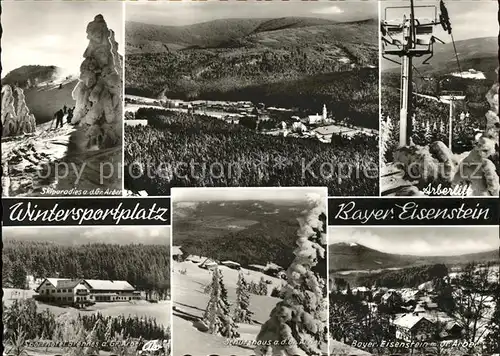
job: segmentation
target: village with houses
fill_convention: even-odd
[[[133,126],[139,125],[148,126],[148,120],[136,115],[137,110],[142,107],[153,107],[190,114],[195,114],[214,117],[224,121],[229,124],[242,125],[252,128],[263,134],[286,137],[293,137],[311,139],[315,139],[323,143],[331,143],[333,135],[343,137],[347,139],[360,135],[370,137],[378,136],[378,131],[353,125],[348,117],[338,118],[331,112],[324,103],[315,114],[308,114],[302,111],[271,106],[267,107],[264,103],[255,104],[250,101],[219,101],[205,100],[187,101],[166,98],[152,99],[130,95],[126,95],[125,102],[126,117],[125,124]]]
[[[353,346],[374,355],[385,355],[389,352],[401,354],[411,354],[416,351],[438,355],[482,355],[490,347],[494,337],[492,327],[497,309],[497,299],[500,263],[497,250],[478,253],[448,256],[428,256],[394,255],[378,251],[354,242],[330,244],[330,331],[333,343]],[[352,261],[352,267],[361,266],[365,268],[346,268],[347,255]]]
[[[185,256],[182,250],[182,246],[172,246],[172,257],[173,261],[181,263],[184,262],[190,262],[196,265],[200,268],[208,270],[212,270],[221,266],[238,271],[242,271],[242,267],[240,263],[228,260],[220,261],[197,255],[189,255]],[[266,265],[250,264],[246,267],[247,270],[261,273],[270,277],[286,280],[286,273],[283,267],[269,261]],[[268,281],[267,284],[271,284]]]

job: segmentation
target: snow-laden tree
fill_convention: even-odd
[[[212,278],[212,285],[210,299],[207,305],[203,318],[206,323],[207,323],[210,333],[223,336],[227,338],[236,338],[240,336],[237,330],[237,326],[230,315],[230,304],[227,297],[227,290],[223,282],[223,276],[220,270],[217,268],[213,271]]]
[[[496,299],[495,303],[495,307],[490,319],[487,329],[488,334],[485,339],[485,345],[488,353],[494,354],[496,353],[500,353],[500,287],[497,285]]]
[[[64,354],[70,356],[85,356],[85,347],[83,346],[87,341],[87,333],[80,317],[73,319],[66,317],[65,319],[58,323],[53,337],[54,341],[71,342],[78,346],[70,347],[64,347]]]
[[[242,273],[239,273],[236,292],[237,297],[236,306],[234,314],[234,320],[239,323],[253,323],[251,318],[253,314],[249,309],[250,299],[248,285]]]
[[[267,295],[268,293],[268,286],[264,277],[261,277],[258,284],[259,294],[260,295]]]
[[[87,348],[86,346],[85,353],[87,355],[98,355],[99,353],[99,349],[100,343],[99,334],[103,332],[102,331],[104,327],[102,324],[101,320],[98,319],[94,326],[86,338]]]
[[[324,213],[324,203],[319,195],[307,195],[308,208],[303,217],[298,219],[300,224],[297,242],[298,247],[294,250],[295,258],[287,270],[287,284],[284,288],[284,296],[283,301],[279,302],[271,312],[270,319],[262,326],[256,341],[271,341],[272,346],[260,346],[255,351],[257,355],[276,356],[306,355],[311,356],[322,354],[321,346],[325,345],[328,313],[326,294],[326,286],[321,277],[313,272],[313,268],[325,257],[326,238],[325,225],[321,218]]]
[[[5,354],[16,356],[29,356],[28,352],[26,350],[26,345],[25,347],[26,339],[26,334],[19,325],[16,330],[12,335],[9,340],[10,348]]]
[[[431,140],[433,132],[432,131],[430,121],[427,121],[425,127],[425,134],[424,132],[425,137],[427,140]]]
[[[381,150],[382,150],[381,155],[382,162],[383,164],[387,164],[387,160],[386,155],[389,148],[393,133],[392,134],[393,128],[391,117],[387,116],[381,120],[381,134],[380,138]]]

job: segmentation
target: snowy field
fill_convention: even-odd
[[[373,136],[371,129],[364,128],[360,127],[351,127],[351,128],[337,124],[332,124],[330,125],[322,126],[312,130],[313,133],[317,133],[321,135],[325,135],[340,134],[347,136],[352,137],[358,134],[362,134],[366,135]],[[378,131],[372,130],[376,133]]]
[[[164,301],[157,303],[150,303],[146,301],[120,302],[98,303],[84,310],[68,307],[57,306],[43,303],[36,301],[38,312],[48,309],[57,316],[65,315],[75,317],[79,314],[88,315],[96,313],[100,313],[105,316],[118,316],[122,315],[126,316],[151,317],[156,318],[157,323],[166,326],[170,326],[170,321],[171,305],[170,301]],[[24,290],[7,288],[3,288],[3,301],[7,307],[16,299],[26,299],[31,298],[36,293],[31,290]]]
[[[179,356],[188,354],[195,355],[205,355],[214,354],[222,356],[227,355],[254,355],[253,349],[246,340],[255,341],[262,324],[268,320],[271,311],[280,299],[269,296],[261,296],[250,294],[250,310],[254,313],[253,318],[256,323],[252,325],[246,324],[239,324],[240,340],[244,340],[241,346],[225,346],[225,338],[198,331],[193,325],[192,321],[180,316],[186,313],[194,317],[202,317],[209,300],[209,295],[203,293],[204,287],[211,283],[212,278],[211,273],[207,270],[199,268],[197,264],[190,262],[173,262],[173,307],[183,312],[181,313],[173,312],[173,356]],[[228,291],[228,299],[234,305],[236,298],[236,287],[239,271],[228,268],[224,266],[218,266],[223,275],[224,283]],[[261,277],[272,282],[268,287],[268,294],[270,294],[274,286],[281,286],[284,281],[280,279],[271,277],[258,272],[242,269],[244,277],[248,282],[253,281],[258,283]],[[186,274],[181,274],[180,270],[185,270]]]
[[[10,195],[15,196],[23,196],[36,195],[40,193],[43,187],[51,187],[55,188],[58,183],[54,180],[45,180],[40,178],[40,176],[46,176],[42,172],[49,164],[61,160],[66,154],[71,134],[74,130],[74,126],[66,125],[57,130],[50,130],[50,123],[38,125],[35,133],[10,138],[2,139],[2,162],[9,162],[10,190]]]
[[[341,342],[331,339],[330,338],[329,347],[329,355],[332,356],[367,356],[372,355],[372,354],[352,347]]]
[[[148,103],[139,104],[135,103],[125,103],[125,112],[137,112],[139,108],[151,108],[177,112],[187,113],[189,109],[181,108],[168,108],[148,102]],[[193,113],[200,115],[205,115],[219,119],[221,119],[227,116],[239,117],[241,115],[219,111],[215,111],[203,110],[196,109]],[[124,120],[126,124],[128,120]]]

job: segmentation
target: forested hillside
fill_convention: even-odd
[[[297,219],[301,214],[304,207],[300,201],[293,207],[277,203],[257,202],[251,202],[229,202],[222,206],[220,202],[201,203],[191,209],[191,214],[184,216],[174,216],[175,229],[173,235],[173,244],[182,246],[183,253],[209,257],[221,261],[228,260],[235,261],[246,267],[251,264],[265,265],[271,262],[286,268],[290,265],[294,258],[293,252],[299,226]],[[325,263],[316,267],[316,271],[326,271],[326,258]],[[326,216],[322,215],[321,218],[326,225]]]
[[[355,136],[351,139],[335,137],[330,144],[308,139],[289,137],[277,137],[258,133],[241,125],[232,125],[215,118],[199,114],[189,115],[185,113],[146,108],[140,108],[135,118],[148,119],[148,126],[125,126],[125,141],[127,145],[125,152],[125,188],[137,191],[144,190],[150,195],[168,195],[172,187],[242,186],[251,187],[280,186],[328,186],[330,195],[364,195],[369,196],[378,194],[378,138],[363,135]],[[129,172],[130,167],[152,173],[148,175]],[[269,163],[256,168],[256,161],[267,158]],[[186,162],[194,162],[195,166],[191,167]],[[284,164],[275,164],[279,159]],[[209,169],[213,170],[211,175]]]
[[[248,100],[265,103],[269,106],[296,107],[313,110],[322,104],[339,109],[338,116],[364,116],[360,120],[371,128],[377,128],[378,102],[378,68],[377,23],[374,19],[349,23],[339,23],[318,19],[282,18],[263,20],[219,20],[201,24],[176,27],[132,23],[127,33],[128,54],[126,64],[126,93],[154,98],[162,96],[190,100],[199,99],[222,100]]]
[[[146,291],[154,291],[165,295],[170,289],[170,249],[168,245],[143,245],[89,244],[77,246],[64,246],[46,242],[5,240],[3,250],[3,261],[2,282],[4,287],[24,288],[28,274],[38,278],[50,277],[125,280],[132,284],[136,289]]]

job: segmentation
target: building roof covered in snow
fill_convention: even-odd
[[[416,325],[422,320],[426,320],[431,323],[433,322],[423,316],[420,316],[412,314],[406,314],[401,317],[397,319],[394,321],[394,325],[407,329],[412,329]]]
[[[414,313],[421,313],[426,311],[424,307],[422,307],[424,306],[420,304],[416,306],[414,310]]]
[[[370,289],[366,287],[357,287],[352,290],[353,293],[365,293],[369,291]]]
[[[181,255],[183,254],[182,249],[181,251],[181,246],[172,246],[171,253],[172,256]]]
[[[213,266],[218,265],[218,263],[211,259],[208,258],[206,259],[202,262],[200,266]]]
[[[264,271],[266,268],[266,266],[259,265],[256,264],[250,265],[247,266],[253,269],[259,270],[260,271]]]
[[[405,302],[408,301],[415,299],[416,299],[420,291],[418,290],[408,288],[406,289],[402,289],[400,290],[400,294],[402,298]]]
[[[71,289],[75,287],[82,282],[82,279],[77,279],[57,278],[45,278],[36,289],[37,290],[47,281],[51,284],[56,288],[61,289],[59,288]]]
[[[223,265],[230,266],[228,265],[233,266],[242,266],[238,263],[233,261],[227,260],[226,261],[222,261],[221,264]]]
[[[45,280],[49,281],[54,287],[57,287],[58,283],[65,281],[71,281],[71,279],[63,278],[46,278]]]
[[[111,290],[122,291],[124,290],[129,291],[133,291],[136,289],[126,281],[103,280],[86,279],[84,280],[92,289],[97,290]]]
[[[284,268],[274,263],[270,262],[268,262],[265,267],[266,270],[283,270]]]
[[[198,263],[196,262],[200,262],[204,259],[201,256],[197,255],[188,255],[188,258],[187,256],[186,261],[192,261]]]

